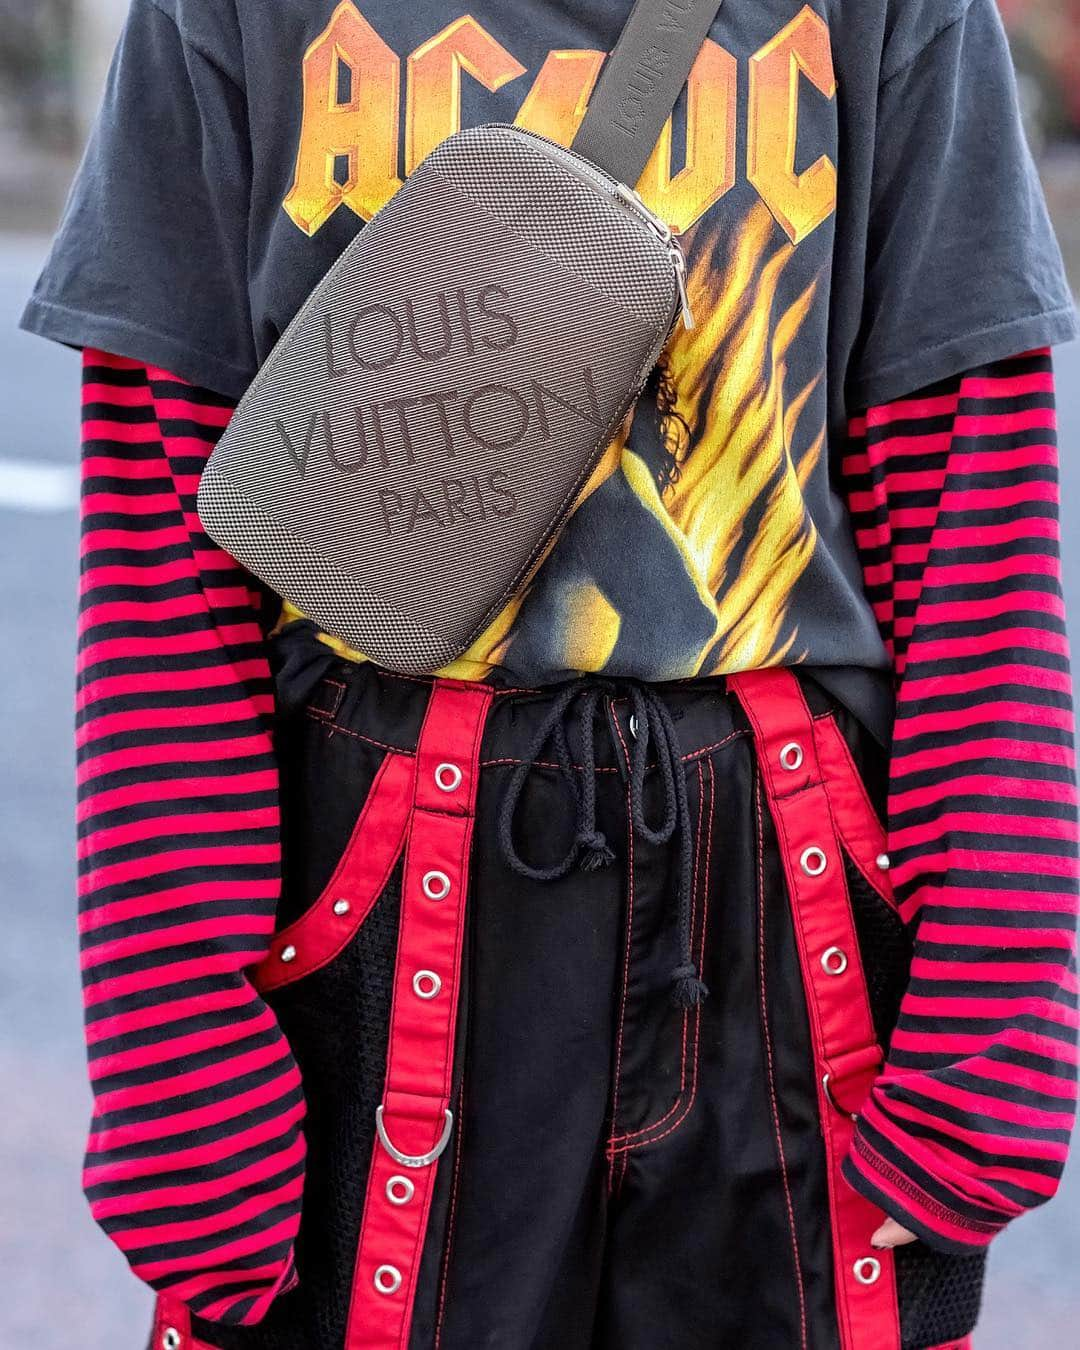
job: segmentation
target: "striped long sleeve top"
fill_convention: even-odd
[[[887,821],[896,893],[917,940],[910,981],[886,1067],[862,1112],[845,1172],[849,1181],[927,1241],[955,1251],[986,1243],[1007,1221],[1055,1193],[1075,1120],[1077,1001],[1076,951],[1077,845],[1074,715],[1061,574],[1056,420],[1051,354],[1038,351],[984,368],[869,413],[855,422],[845,473],[865,584],[896,671],[897,697]]]
[[[200,530],[194,502],[200,470],[228,419],[231,404],[164,371],[88,349],[85,354],[76,710],[80,920],[87,1035],[95,1108],[84,1179],[93,1212],[143,1279],[219,1321],[256,1322],[292,1274],[303,1177],[302,1097],[296,1066],[276,1022],[245,974],[269,947],[281,862],[265,590]],[[1036,352],[975,371],[902,401],[871,409],[853,423],[844,476],[865,583],[896,670],[897,704],[887,823],[897,894],[916,941],[911,979],[885,1067],[867,1102],[845,1170],[849,1181],[931,1245],[955,1251],[981,1247],[1013,1216],[1051,1197],[1059,1181],[1075,1113],[1077,842],[1073,712],[1061,582],[1053,379],[1049,352]]]
[[[75,692],[79,917],[87,1047],[95,1105],[83,1180],[94,1217],[123,1249],[137,1276],[215,1319],[255,1323],[278,1291],[291,1282],[304,1167],[303,1104],[298,1069],[273,1015],[244,974],[264,954],[273,928],[281,862],[277,773],[271,731],[273,700],[260,600],[248,574],[201,531],[194,504],[200,472],[231,411],[220,398],[139,363],[88,350],[84,356],[80,555]]]

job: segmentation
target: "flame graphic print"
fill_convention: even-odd
[[[525,602],[540,606],[554,648],[548,655],[556,669],[615,672],[651,660],[651,679],[722,673],[805,659],[791,611],[792,590],[813,556],[818,536],[802,495],[827,443],[822,400],[812,399],[824,379],[823,371],[792,391],[787,357],[812,311],[819,284],[813,280],[791,300],[782,300],[783,284],[795,251],[765,207],[756,206],[733,237],[720,225],[698,227],[686,240],[690,260],[689,289],[698,327],[677,330],[666,360],[689,447],[674,466],[649,398],[641,400],[627,442],[617,442],[593,484],[605,479],[583,503]],[[645,526],[652,530],[649,570],[663,569],[657,539],[670,560],[657,613],[633,612],[632,631],[645,645],[619,652],[642,581],[629,560]],[[469,653],[471,660],[513,660],[514,626],[504,617]],[[619,567],[591,571],[587,557],[601,531],[624,553]],[[694,647],[671,650],[670,633],[695,634]]]
[[[813,281],[788,307],[776,313],[781,279],[796,250],[786,240],[778,246],[774,220],[760,204],[750,213],[726,260],[719,230],[694,248],[690,284],[701,326],[689,331],[680,329],[669,350],[671,376],[678,393],[678,410],[689,426],[692,449],[663,500],[673,529],[680,535],[699,587],[716,613],[715,642],[702,655],[702,671],[717,673],[791,660],[798,633],[786,623],[790,594],[813,554],[817,536],[802,493],[825,445],[824,421],[809,437],[797,437],[821,373],[788,397],[787,354],[809,316],[817,288]],[[793,448],[798,439],[805,445],[797,460]]]

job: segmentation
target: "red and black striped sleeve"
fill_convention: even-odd
[[[1056,421],[1051,355],[1044,349],[998,362],[869,412],[854,422],[844,475],[867,591],[896,670],[897,712],[891,757],[887,828],[896,895],[916,942],[910,980],[884,1068],[861,1114],[844,1173],[850,1183],[932,1246],[957,1252],[984,1246],[1010,1219],[1052,1197],[1061,1177],[1076,1113],[1077,1025],[1076,924],[1078,883],[1075,730],[1061,572]]]
[[[83,1180],[92,1211],[142,1279],[216,1321],[254,1324],[278,1292],[291,1285],[304,1169],[303,1102],[298,1070],[278,1024],[245,973],[267,951],[280,884],[279,796],[272,732],[272,693],[260,593],[247,573],[202,532],[194,506],[200,471],[229,417],[231,403],[153,367],[88,349],[84,352],[77,647],[75,690],[79,919],[86,1034],[94,1109]]]

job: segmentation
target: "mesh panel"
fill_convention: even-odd
[[[301,1227],[297,1247],[298,1287],[275,1301],[263,1323],[254,1328],[226,1328],[194,1320],[193,1332],[221,1350],[330,1350],[344,1343],[349,1295],[374,1134],[374,1113],[382,1095],[400,906],[400,866],[350,947],[331,965],[273,994],[271,1001],[300,1066],[309,1107],[305,1130],[309,1150]]]
[[[984,1251],[967,1257],[933,1252],[919,1242],[899,1249],[895,1252],[903,1350],[921,1350],[965,1337],[975,1328],[980,1310],[987,1255]]]
[[[899,1014],[900,1004],[907,984],[912,952],[911,940],[899,915],[869,884],[845,852],[844,865],[855,925],[877,1039],[882,1046],[887,1048]]]
[[[895,1251],[903,1350],[921,1350],[964,1337],[973,1330],[978,1319],[987,1255],[959,1256],[935,1252],[919,1243]],[[845,853],[845,871],[875,1029],[879,1042],[887,1049],[905,991],[912,954],[912,943],[907,929],[892,907],[876,893]]]

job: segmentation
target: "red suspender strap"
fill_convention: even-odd
[[[276,933],[266,956],[254,970],[254,981],[261,992],[271,991],[309,975],[328,964],[343,951],[362,926],[387,885],[404,846],[414,788],[414,758],[389,751],[378,771],[336,869],[320,895],[299,919]]]
[[[433,687],[417,749],[411,816],[406,850],[385,1088],[369,1175],[354,1275],[346,1345],[348,1350],[397,1350],[407,1343],[438,1158],[446,1147],[454,1123],[450,1105],[469,861],[479,774],[480,744],[493,690],[480,684],[439,680]]]
[[[190,1327],[190,1312],[187,1306],[171,1299],[166,1295],[159,1295],[156,1304],[154,1327],[149,1350],[214,1350],[207,1343],[192,1338]]]
[[[881,1063],[882,1053],[875,1036],[840,849],[840,835],[822,775],[815,724],[794,673],[780,667],[728,677],[753,727],[759,763],[785,871],[816,1059],[820,1118],[825,1145],[833,1238],[837,1312],[843,1350],[899,1350],[900,1338],[894,1264],[891,1253],[871,1249],[870,1238],[883,1219],[882,1211],[853,1191],[839,1171],[855,1130],[852,1114],[861,1107]]]

